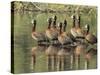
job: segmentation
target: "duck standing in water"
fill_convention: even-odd
[[[59,39],[57,38],[58,36],[58,32],[56,30],[52,29],[51,25],[52,23],[52,18],[49,18],[48,23],[48,28],[46,30],[46,35],[50,40],[52,45],[53,44],[55,43],[55,40]]]
[[[47,39],[45,33],[40,32],[42,33],[38,32],[36,32],[36,20],[32,20],[33,27],[32,28],[32,34],[31,34],[33,39],[37,41],[39,45],[40,44],[44,44],[42,43],[48,40]]]
[[[71,33],[74,37],[75,39],[78,35],[76,29],[75,23],[76,19],[75,15],[72,15],[71,19],[72,18],[73,19],[73,23],[72,27],[70,31]]]
[[[80,15],[79,15],[77,20],[76,31],[78,35],[77,34],[77,38],[78,38],[84,39],[84,32],[80,25]]]
[[[91,33],[89,32],[90,28],[90,27],[87,23],[85,26],[86,31],[85,35],[85,39],[89,42],[88,43],[92,44],[92,45],[97,43],[97,37]]]
[[[53,23],[51,27],[52,30],[57,30],[56,24],[57,18],[56,14],[53,18]]]
[[[67,44],[71,44],[73,42],[70,37],[65,34],[67,33],[62,30],[62,22],[60,22],[60,26],[59,24],[60,28],[58,38],[59,41],[62,45]],[[65,20],[64,24],[67,25],[67,21]]]

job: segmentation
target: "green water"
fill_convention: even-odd
[[[56,71],[63,70],[67,71],[68,70],[79,70],[77,69],[81,70],[86,68],[85,67],[84,64],[86,60],[85,61],[84,56],[80,56],[80,63],[78,63],[75,61],[73,61],[73,66],[70,61],[71,61],[71,55],[74,55],[69,51],[67,56],[64,56],[65,62],[64,60],[64,65],[61,69],[57,64],[59,62],[56,62],[56,65],[52,64],[48,64],[50,65],[48,67],[47,60],[47,54],[46,56],[45,52],[48,48],[50,46],[37,46],[37,42],[34,40],[33,40],[31,36],[32,28],[31,20],[34,19],[38,20],[37,21],[37,24],[36,31],[40,32],[41,31],[45,31],[45,30],[47,27],[47,19],[52,16],[57,15],[58,18],[57,21],[58,22],[62,21],[61,22],[65,19],[67,19],[68,23],[68,28],[67,26],[66,31],[69,31],[70,27],[71,29],[72,23],[72,19],[69,17],[73,14],[69,13],[70,14],[64,13],[66,14],[58,13],[48,13],[32,12],[26,12],[23,14],[19,13],[15,13],[14,16],[14,67],[15,73],[22,73],[39,72]],[[90,16],[87,14],[82,14],[81,17],[81,26],[84,26],[86,23],[90,24],[90,32],[93,32],[96,36],[97,32],[96,34],[97,23],[96,20],[97,22],[95,15]],[[97,66],[97,58],[96,56],[92,56],[94,57],[89,61],[90,63],[88,65],[88,69],[95,69]],[[32,48],[35,48],[36,47],[35,55],[36,59],[35,63],[34,65],[32,54]],[[58,52],[60,48],[58,47],[56,47],[56,48]]]

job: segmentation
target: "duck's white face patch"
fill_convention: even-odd
[[[73,20],[74,16],[74,15],[72,15],[71,17]]]
[[[60,27],[60,23],[58,23],[57,26]]]
[[[88,25],[86,23],[85,28],[86,29],[88,29]]]
[[[32,19],[31,21],[32,25],[34,23],[34,19]]]

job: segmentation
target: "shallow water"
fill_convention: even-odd
[[[47,18],[52,16],[57,15],[58,19],[57,22],[62,21],[66,18],[68,21],[68,27],[66,29],[68,32],[72,25],[72,20],[69,16],[73,14],[68,15],[67,13],[63,14],[57,13],[44,13],[36,12],[38,13],[28,12],[23,13],[25,14],[18,13],[16,14],[15,12],[14,17],[14,65],[15,73],[22,73],[39,72],[57,71],[80,70],[87,69],[96,69],[97,67],[97,59],[96,55],[91,59],[87,62],[85,58],[84,59],[84,54],[80,55],[79,57],[75,56],[74,51],[73,49],[68,48],[64,48],[56,46],[48,45],[50,46],[38,46],[36,41],[32,39],[31,35],[32,29],[31,21],[32,19],[36,19],[37,21],[37,25],[36,29],[38,32],[43,31],[47,28]],[[90,19],[84,19],[88,17],[89,16],[85,14],[85,16],[83,13],[81,24],[84,25],[86,23],[94,23],[94,22],[91,22]],[[62,56],[59,56],[59,51],[65,51],[66,55]],[[51,53],[51,55],[50,56],[47,52],[49,48],[50,51],[50,48],[52,53],[53,51],[54,49],[56,54]],[[96,28],[96,24],[92,27],[91,32],[93,32],[94,30],[92,29],[96,29]],[[95,24],[96,22],[96,18],[95,20],[94,18]],[[94,33],[96,34],[96,30],[95,31]]]

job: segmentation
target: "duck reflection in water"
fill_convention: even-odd
[[[45,46],[47,45],[43,46],[43,45],[41,46],[37,45],[39,46],[32,47],[31,53],[32,55],[32,66],[31,66],[33,71],[35,71],[39,64],[37,62],[38,60],[37,59],[38,57],[40,61],[42,60],[46,66],[44,68],[48,71],[64,71],[68,70],[81,69],[81,67],[80,67],[82,64],[80,57],[84,57],[86,58],[85,59],[83,63],[84,67],[82,68],[87,69],[89,69],[90,66],[89,66],[91,63],[90,64],[91,60],[92,58],[93,60],[93,56],[97,55],[97,50],[93,48],[90,48],[87,52],[86,48],[88,47],[83,44],[80,44],[74,47],[64,46],[63,47],[58,45],[59,46],[55,45],[53,45]],[[42,59],[39,57],[41,56],[43,55],[44,58]],[[82,59],[83,60],[85,58]]]
[[[85,68],[83,69],[89,69],[90,63],[92,58],[93,60],[94,56],[98,55],[97,54],[97,49],[91,48],[85,53]],[[97,62],[96,61],[96,63],[97,63]]]
[[[88,46],[87,44],[83,43],[78,43],[76,47],[75,48],[75,52],[74,50],[75,56],[75,67],[76,69],[80,69],[80,62],[81,60],[80,59],[82,55],[84,56],[86,49]]]
[[[35,70],[36,60],[36,58],[38,54],[38,52],[42,52],[45,51],[46,47],[47,46],[40,45],[32,47],[31,52],[32,57],[31,62],[32,60],[32,69]]]
[[[47,58],[46,62],[47,61],[48,72],[49,71],[55,71],[56,69],[57,57],[57,53],[59,49],[57,46],[51,45],[49,46],[48,47],[45,51],[45,53]]]
[[[74,62],[72,61],[73,59],[71,57],[72,53],[71,48],[65,47],[61,47],[57,54],[57,70],[59,71],[70,70],[72,65],[71,62]]]

